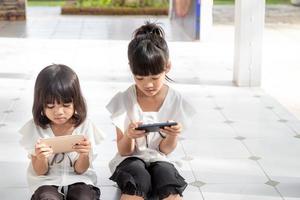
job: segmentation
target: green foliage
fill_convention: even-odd
[[[269,4],[290,4],[290,0],[266,0],[266,3]]]
[[[65,1],[61,0],[59,1],[55,1],[51,0],[53,1],[45,0],[42,1],[38,0],[30,0],[27,2],[28,6],[63,6],[65,5]]]
[[[290,4],[290,0],[266,0],[266,3],[269,4]],[[233,0],[214,0],[214,4],[234,4],[235,1]]]
[[[74,0],[76,2],[76,6],[79,7],[130,7],[134,7],[132,8],[139,7],[148,7],[163,8],[167,8],[169,3],[169,0]],[[73,1],[71,0],[28,0],[28,5],[31,6],[61,6],[65,5],[69,1]]]
[[[76,0],[77,2],[77,6],[80,7],[134,7],[132,8],[139,7],[168,7],[168,4],[169,0],[132,0],[128,1],[124,0]]]

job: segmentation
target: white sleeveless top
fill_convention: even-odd
[[[169,87],[168,92],[165,98],[163,103],[158,112],[143,112],[139,105],[137,101],[136,90],[135,85],[131,85],[126,91],[117,93],[111,100],[106,107],[111,114],[111,119],[114,125],[120,129],[124,133],[131,121],[143,121],[143,123],[165,122],[169,120],[173,120],[182,124],[183,130],[186,129],[192,116],[195,114],[195,109],[176,91]],[[130,156],[121,156],[118,152],[109,164],[110,169],[113,174],[116,168],[125,158],[132,157],[137,157],[147,162],[165,161],[169,162],[167,156],[159,150],[159,145],[163,137],[157,132],[151,132],[144,137],[136,139],[135,145],[135,149],[134,153]]]
[[[87,184],[95,185],[97,179],[95,171],[93,168],[92,162],[96,157],[97,155],[94,149],[96,145],[100,143],[100,141],[104,139],[104,134],[95,127],[90,120],[85,120],[82,124],[75,128],[72,135],[84,135],[88,138],[91,143],[91,149],[89,157],[90,159],[90,165],[88,169],[85,173],[81,174],[77,174],[74,170],[74,164],[77,159],[79,155],[77,152],[73,152],[61,154],[54,154],[48,158],[49,170],[47,174],[39,176],[35,173],[31,161],[28,168],[27,173],[27,178],[29,187],[32,193],[39,187],[43,185],[55,185],[60,187],[69,185],[78,182],[83,182]],[[34,121],[31,120],[25,124],[19,131],[23,135],[19,143],[27,150],[29,159],[30,157],[35,154],[35,145],[38,139],[42,138],[46,138],[55,137],[55,136],[50,127],[43,129],[40,127],[35,125]]]

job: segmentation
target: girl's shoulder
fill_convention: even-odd
[[[168,90],[168,98],[165,99],[169,99],[172,102],[176,104],[177,103],[181,103],[179,102],[184,101],[183,95],[177,90],[169,86],[167,87],[169,87]]]
[[[78,126],[75,130],[75,134],[80,134],[88,136],[91,139],[95,140],[96,144],[100,143],[103,139],[104,141],[105,136],[104,132],[99,129],[94,123],[91,119],[88,118],[84,120],[83,123]]]
[[[135,86],[134,84],[130,86],[125,90],[117,92],[112,98],[112,100],[115,99],[119,99],[123,98],[134,97],[136,92]]]
[[[79,126],[75,128],[75,132],[78,134],[83,134],[94,126],[94,123],[90,120],[92,119],[86,118]]]
[[[189,116],[190,117],[194,116],[196,114],[195,107],[191,102],[191,100],[187,98],[182,94],[178,91],[170,87],[169,88],[167,102],[165,102],[168,106],[165,108],[169,110],[170,107],[176,108],[176,114],[181,117]],[[173,110],[172,110],[169,112],[173,112]]]
[[[131,86],[126,89],[127,90],[121,91],[119,92],[114,95],[106,106],[109,112],[114,113],[122,110],[126,108],[124,107],[128,107],[127,104],[130,104],[133,100],[135,97],[135,85],[131,85]]]
[[[35,124],[34,120],[32,119],[31,119],[25,123],[19,130],[19,133],[23,134],[22,135],[30,133],[39,132],[43,131],[43,129]]]
[[[23,126],[22,126],[20,130],[32,128],[35,128],[36,126],[33,119],[28,120]]]
[[[35,124],[33,119],[31,119],[23,125],[23,126],[19,131],[20,134],[22,135],[20,141],[19,140],[20,145],[24,147],[30,154],[33,154],[36,141],[40,138],[49,137],[50,132],[47,132],[47,129],[43,129]]]

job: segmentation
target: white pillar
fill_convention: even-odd
[[[168,14],[169,20],[172,20],[173,18],[173,11],[172,13],[173,9],[173,0],[169,0],[169,5]]]
[[[203,41],[209,40],[210,35],[211,36],[213,21],[213,0],[201,0],[200,9],[200,40]]]
[[[237,86],[246,86],[251,87],[260,86],[261,80],[262,51],[262,41],[264,25],[265,13],[265,0],[235,0],[235,42],[234,65],[234,81]]]

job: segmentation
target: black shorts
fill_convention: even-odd
[[[145,198],[153,197],[157,197],[162,200],[172,194],[178,194],[181,196],[187,185],[183,177],[179,174],[174,165],[168,162],[161,161],[150,163],[149,164],[138,158],[134,157],[130,157],[121,162],[117,167],[110,179],[116,182],[121,190],[122,194],[135,195]]]
[[[58,191],[58,186],[52,185],[44,185],[39,187],[34,193],[31,198],[31,200],[49,199],[54,200],[65,200],[63,199],[72,200],[83,200],[81,199],[90,200],[99,200],[101,194],[99,188],[92,185],[88,185],[84,183],[80,182],[79,183],[75,183],[68,186],[68,190],[66,198],[65,199],[64,195],[59,192]]]

